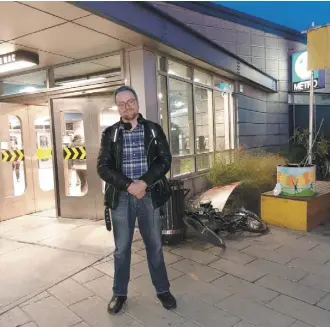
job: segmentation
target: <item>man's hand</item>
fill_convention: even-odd
[[[145,196],[146,192],[147,185],[144,181],[140,180],[132,182],[128,188],[128,192],[134,196],[139,199],[141,199]]]

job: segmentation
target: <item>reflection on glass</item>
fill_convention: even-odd
[[[51,134],[50,127],[50,119],[47,115],[47,117],[37,117],[34,122],[35,126],[37,145],[38,171],[39,186],[42,191],[49,191],[54,189],[53,169],[52,154]]]
[[[212,158],[212,155],[208,154],[200,154],[202,155],[198,155],[196,158],[197,171],[205,170],[206,169],[210,168],[210,162]]]
[[[168,60],[168,74],[177,76],[190,79],[192,78],[192,69],[189,67],[178,63],[170,60]]]
[[[199,87],[195,87],[195,103],[196,135],[196,145],[197,153],[213,151],[213,140],[212,127],[213,123],[212,110],[212,91]]]
[[[118,112],[118,110],[113,100],[113,103],[108,107],[102,109],[100,113],[100,121],[101,133],[108,127],[116,123],[120,120],[120,116]],[[105,183],[106,182],[102,181],[102,190],[104,194],[105,188]]]
[[[54,68],[54,74],[55,86],[78,86],[93,83],[99,83],[103,82],[108,78],[118,75],[120,75],[121,69],[121,61],[119,53],[118,55],[113,55],[87,61],[65,65],[60,67]]]
[[[224,106],[224,99],[225,95],[221,92],[214,92],[215,114],[215,130],[216,140],[215,144],[216,151],[220,151],[225,150],[225,133]]]
[[[22,157],[23,151],[22,128],[21,124],[21,120],[16,116],[8,115],[9,133],[9,145],[7,155],[7,164],[12,166],[12,175],[13,187],[11,191],[7,196],[19,196],[23,195],[26,189],[26,181],[25,168],[24,161]]]
[[[223,92],[232,92],[233,88],[233,86],[232,84],[222,80],[222,79],[215,77],[214,80],[214,86],[218,88]]]
[[[211,87],[212,83],[212,76],[203,72],[200,71],[196,69],[194,69],[194,82],[202,84],[210,85]]]
[[[193,154],[194,152],[193,129],[193,121],[192,98],[192,87],[190,84],[172,79],[169,79],[169,97],[170,101],[169,105],[170,129],[171,151],[174,156]]]
[[[196,132],[195,136],[196,138],[196,153],[211,152],[213,151],[213,132],[212,95],[212,91],[199,87],[195,87],[195,110]],[[210,166],[209,161],[210,157],[207,155],[198,157],[198,161],[203,157],[203,165],[201,162],[197,162],[197,170],[207,168]]]
[[[161,56],[158,56],[157,59],[157,69],[161,71],[166,72],[166,58]]]
[[[61,126],[65,126],[64,136],[62,140],[63,151],[64,169],[66,196],[83,196],[88,192],[87,175],[87,170],[85,142],[85,137],[83,120],[83,116],[80,112],[64,113],[64,124]]]
[[[180,159],[177,157],[178,158],[173,158],[172,163],[172,173],[174,177],[187,174],[194,172],[194,158],[190,158]]]
[[[47,84],[46,71],[39,71],[32,73],[24,74],[16,76],[4,78],[5,79],[0,80],[1,87],[0,88],[0,95],[6,95],[22,93],[32,93],[45,88]]]
[[[163,129],[166,135],[168,135],[168,129],[167,108],[167,94],[166,77],[161,75],[158,75],[158,100],[159,106],[160,122]]]

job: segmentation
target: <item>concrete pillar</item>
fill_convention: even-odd
[[[146,118],[152,121],[159,123],[160,121],[158,109],[157,92],[157,57],[155,53],[142,47],[140,48],[128,49],[125,57],[128,62],[128,71],[126,76],[127,82],[137,93],[139,99],[140,113]]]

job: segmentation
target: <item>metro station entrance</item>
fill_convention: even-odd
[[[0,142],[2,159],[0,163],[0,221],[37,212],[56,208],[57,216],[68,218],[100,219],[104,217],[104,184],[98,176],[96,167],[102,131],[106,128],[119,120],[119,115],[113,99],[112,91],[106,93],[55,98],[49,100],[49,105],[29,105],[6,103],[0,103]]]
[[[18,104],[0,103],[0,146],[1,150],[0,171],[0,180],[1,184],[0,193],[0,221],[32,213],[55,208],[53,165],[51,153],[52,146],[51,127],[48,105],[36,106],[24,105]]]

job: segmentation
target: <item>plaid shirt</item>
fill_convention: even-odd
[[[124,174],[128,177],[134,180],[138,180],[148,169],[147,158],[145,151],[144,144],[144,125],[138,124],[132,131],[126,130],[122,127],[121,127],[123,134],[123,146],[122,169]]]

